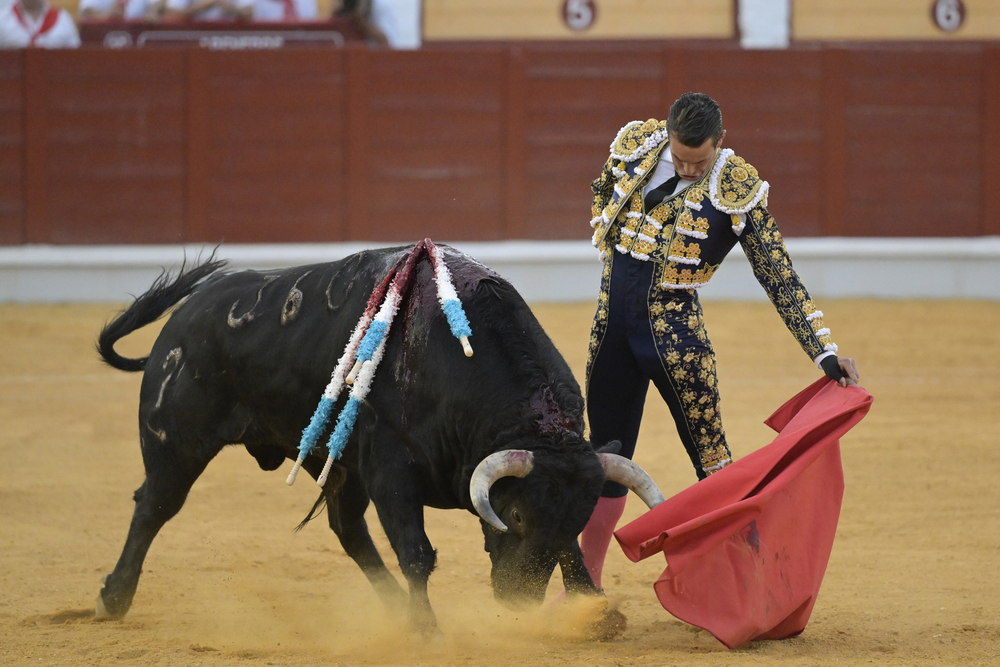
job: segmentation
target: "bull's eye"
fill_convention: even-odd
[[[522,518],[518,510],[514,509],[511,513],[511,516],[514,522],[516,522],[519,526],[522,522]]]

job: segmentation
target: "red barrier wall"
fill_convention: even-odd
[[[974,236],[1000,232],[1000,45],[793,48],[786,51],[745,51],[725,45],[577,43],[559,44],[466,45],[399,52],[360,48],[225,52],[196,49],[42,51],[0,51],[0,244],[44,243],[321,242],[431,237],[456,240],[587,238],[591,181],[598,174],[617,129],[630,120],[665,116],[670,103],[684,90],[701,90],[717,98],[723,109],[728,145],[752,162],[772,185],[770,208],[787,236]]]
[[[24,177],[25,163],[23,116],[24,99],[22,86],[24,63],[23,52],[0,50],[0,243],[5,245],[23,243],[25,239],[25,181]]]

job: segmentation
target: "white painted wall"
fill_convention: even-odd
[[[790,40],[791,0],[738,0],[738,19],[741,47],[746,48],[780,49],[788,47]]]
[[[785,239],[795,267],[814,298],[874,297],[879,298],[956,298],[1000,300],[1000,236],[957,239],[917,239],[797,238]],[[27,246],[0,247],[0,302],[123,302],[145,291],[164,267],[176,270],[186,256],[190,261],[211,252],[211,246]],[[508,279],[529,302],[595,300],[601,271],[597,252],[585,241],[509,241],[493,243],[454,243],[450,244],[480,260]],[[362,249],[390,244],[341,244],[233,245],[220,247],[218,256],[229,260],[230,270],[267,269],[335,260]],[[736,248],[700,295],[706,299],[763,300],[767,298],[757,283],[742,252]]]

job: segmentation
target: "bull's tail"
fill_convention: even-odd
[[[184,263],[176,276],[172,276],[166,270],[161,274],[146,293],[136,298],[133,303],[104,326],[99,335],[96,346],[97,350],[104,362],[116,369],[130,372],[143,371],[149,356],[135,359],[123,357],[116,352],[114,346],[117,341],[131,333],[159,319],[171,308],[193,292],[200,282],[225,265],[226,260],[216,260],[214,251],[207,261],[186,271]]]

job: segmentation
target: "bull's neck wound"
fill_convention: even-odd
[[[530,407],[536,414],[536,422],[539,433],[546,435],[554,435],[562,433],[575,433],[576,420],[564,414],[554,397],[550,386],[546,385],[537,391],[530,401]]]

